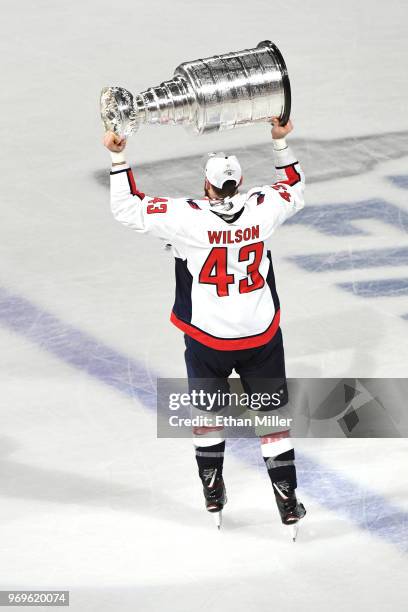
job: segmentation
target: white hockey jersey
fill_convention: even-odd
[[[222,206],[213,206],[209,199],[160,197],[147,195],[137,189],[131,168],[126,164],[114,167],[111,172],[111,206],[114,217],[121,223],[139,232],[148,232],[171,243],[175,257],[176,297],[170,320],[182,331],[203,344],[218,350],[239,350],[260,346],[270,341],[279,328],[280,308],[269,247],[271,238],[276,228],[304,206],[304,176],[299,164],[288,147],[274,152],[277,182],[254,188],[245,193],[239,193]]]

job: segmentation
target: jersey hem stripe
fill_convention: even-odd
[[[280,310],[277,310],[269,327],[263,332],[259,334],[242,338],[237,338],[227,339],[215,337],[192,325],[178,318],[173,310],[169,319],[176,327],[195,340],[211,348],[223,351],[238,350],[242,350],[259,347],[270,342],[279,329],[280,317]]]

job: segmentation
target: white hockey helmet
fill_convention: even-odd
[[[233,155],[227,155],[222,152],[218,153],[210,153],[205,168],[205,175],[211,185],[215,186],[216,188],[221,189],[226,181],[232,180],[238,186],[242,178],[242,170],[237,158]]]

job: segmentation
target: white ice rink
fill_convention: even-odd
[[[190,440],[157,440],[154,405],[156,376],[184,376],[183,337],[168,321],[174,291],[172,261],[160,243],[119,226],[110,216],[107,183],[109,159],[101,144],[102,128],[97,110],[100,87],[117,84],[136,92],[166,80],[180,62],[252,46],[267,38],[277,43],[287,61],[293,89],[295,130],[291,142],[307,172],[307,208],[276,234],[274,256],[289,376],[407,377],[408,362],[408,240],[407,5],[401,0],[382,4],[361,0],[271,3],[267,0],[142,2],[25,0],[2,7],[0,119],[2,139],[0,295],[0,589],[70,589],[73,611],[117,612],[169,610],[173,612],[314,611],[405,612],[408,608],[408,442],[404,439],[298,440],[299,495],[309,509],[296,544],[292,544],[280,523],[256,441],[228,441],[224,473],[229,495],[222,533],[216,533],[203,502]],[[211,150],[235,151],[243,162],[246,185],[269,180],[272,163],[268,127],[258,126],[198,139],[178,128],[144,128],[128,144],[136,178],[142,190],[162,195],[202,193],[202,155]]]

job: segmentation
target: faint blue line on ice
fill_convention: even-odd
[[[364,230],[358,225],[354,225],[353,222],[374,219],[390,225],[402,231],[405,235],[408,231],[408,212],[391,203],[379,198],[374,198],[362,201],[346,203],[334,203],[319,205],[309,205],[286,222],[287,225],[305,225],[327,235],[340,237],[358,235],[368,235],[371,233]]]
[[[408,247],[393,247],[395,248],[361,250],[343,251],[291,256],[286,259],[294,262],[300,267],[310,272],[325,272],[334,270],[339,271],[341,270],[360,269],[387,266],[401,266],[408,265]]]
[[[146,406],[150,408],[156,408],[156,388],[155,383],[141,365],[132,360],[92,337],[91,335],[60,320],[60,319],[23,298],[11,293],[4,288],[0,288],[0,321],[4,326],[25,337],[41,348],[54,355],[66,363],[79,369],[108,385],[129,396],[136,396]]]
[[[142,364],[121,354],[88,334],[66,323],[22,297],[0,288],[0,323],[6,328],[26,338],[42,349],[49,352],[63,361],[128,396],[137,398],[145,407],[151,410],[156,408],[156,392],[151,383],[151,375]],[[302,475],[302,485],[307,489],[308,495],[330,510],[342,514],[358,526],[393,544],[403,552],[408,553],[408,514],[390,503],[384,498],[348,480],[343,474],[328,469],[302,453],[298,465],[299,471]],[[242,439],[238,441],[232,441],[230,450],[238,457],[254,465],[263,465],[257,440]]]
[[[392,175],[387,177],[387,178],[390,182],[396,186],[404,189],[408,189],[408,175]]]
[[[408,295],[408,278],[392,278],[390,279],[377,279],[366,281],[347,282],[343,283],[337,283],[337,286],[361,297],[367,298],[386,297],[395,297]]]

